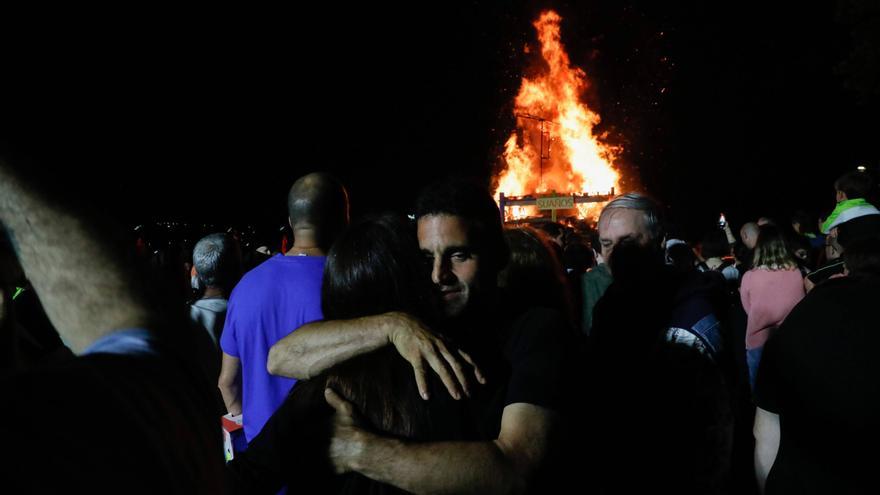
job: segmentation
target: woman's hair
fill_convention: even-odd
[[[391,311],[401,311],[409,313],[429,322],[435,320],[436,308],[427,267],[420,252],[412,224],[396,216],[387,214],[361,221],[350,226],[337,240],[330,250],[325,264],[322,287],[322,310],[325,318],[332,320],[345,319],[379,314]]]
[[[783,234],[778,227],[770,225],[765,225],[760,228],[753,259],[753,268],[765,268],[773,270],[782,270],[797,268],[797,262],[792,253],[788,242]]]
[[[438,313],[427,268],[419,249],[412,224],[396,216],[385,215],[352,224],[330,249],[325,267],[322,290],[322,308],[326,319],[347,319],[396,311],[405,312],[422,319],[431,329]],[[322,384],[333,389],[351,403],[372,428],[383,433],[416,440],[458,439],[459,428],[456,422],[460,416],[454,409],[444,410],[446,402],[436,400],[445,397],[438,380],[430,373],[429,384],[433,398],[430,403],[420,398],[411,365],[401,357],[395,348],[387,346],[382,349],[353,358],[329,369]],[[442,422],[436,419],[443,413]]]
[[[566,271],[575,275],[579,275],[584,273],[595,265],[595,257],[593,252],[584,240],[576,239],[574,233],[572,237],[563,249],[563,255],[562,264]]]
[[[526,306],[541,306],[560,310],[569,320],[573,319],[573,305],[562,265],[544,232],[528,227],[506,228],[504,233],[510,252],[510,262],[498,275],[498,285],[504,289],[517,307]]]

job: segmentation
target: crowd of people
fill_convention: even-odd
[[[89,492],[262,493],[647,493],[867,493],[872,485],[870,450],[880,438],[880,369],[872,354],[879,344],[872,304],[880,295],[880,212],[871,203],[877,185],[866,172],[847,173],[833,184],[838,204],[820,224],[799,212],[786,221],[761,217],[734,228],[725,221],[708,227],[697,243],[678,237],[656,200],[637,192],[620,195],[605,204],[595,227],[545,221],[505,225],[487,188],[471,181],[448,178],[423,189],[411,218],[389,213],[350,220],[348,188],[327,173],[311,173],[293,182],[287,199],[290,237],[276,254],[229,232],[207,233],[172,262],[158,260],[141,235],[132,247],[117,247],[92,217],[19,174],[15,164],[0,160],[0,329],[2,333],[2,383],[10,398],[0,414],[0,429],[14,452],[4,481],[18,493],[82,489]],[[220,421],[220,416],[240,417],[247,445],[224,460]]]

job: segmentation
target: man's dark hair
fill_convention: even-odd
[[[537,227],[541,230],[548,234],[552,238],[556,238],[565,231],[562,225],[556,222],[545,222],[538,225]]]
[[[343,184],[329,174],[323,173],[313,173],[302,177],[293,184],[288,195],[288,210],[291,226],[295,231],[299,229],[310,229],[314,231],[319,247],[328,249],[336,237],[347,225],[349,217],[349,209],[348,194]]]
[[[568,242],[565,247],[563,253],[563,267],[568,271],[577,274],[582,274],[595,265],[595,257],[593,252],[584,240],[574,242]]]
[[[841,176],[835,181],[834,185],[835,189],[844,192],[848,199],[867,198],[874,185],[872,177],[867,172],[857,171],[852,171]]]
[[[503,235],[503,229],[499,209],[486,188],[474,182],[462,179],[448,179],[433,184],[422,190],[416,204],[416,219],[431,215],[447,215],[461,217],[467,225],[469,238],[477,252],[486,258],[489,269],[487,275],[494,277],[509,261],[509,251]]]
[[[721,229],[714,229],[705,236],[701,242],[701,254],[704,258],[721,257],[728,256],[730,253],[730,247],[727,240],[726,234]]]
[[[667,250],[667,254],[666,255],[670,265],[679,273],[691,273],[696,271],[696,257],[691,247],[686,244],[682,243],[670,246]]]

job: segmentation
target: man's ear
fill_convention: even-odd
[[[291,218],[288,215],[288,223],[292,230],[294,229],[294,226]]]

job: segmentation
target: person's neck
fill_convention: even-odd
[[[318,243],[314,232],[310,229],[294,229],[294,240],[293,245],[284,256],[325,256],[325,251]]]
[[[285,256],[325,256],[324,250],[319,247],[315,246],[299,246],[295,244],[292,248],[285,253]]]
[[[201,299],[225,299],[226,297],[225,293],[222,289],[215,287],[210,286],[206,288],[204,293]]]

